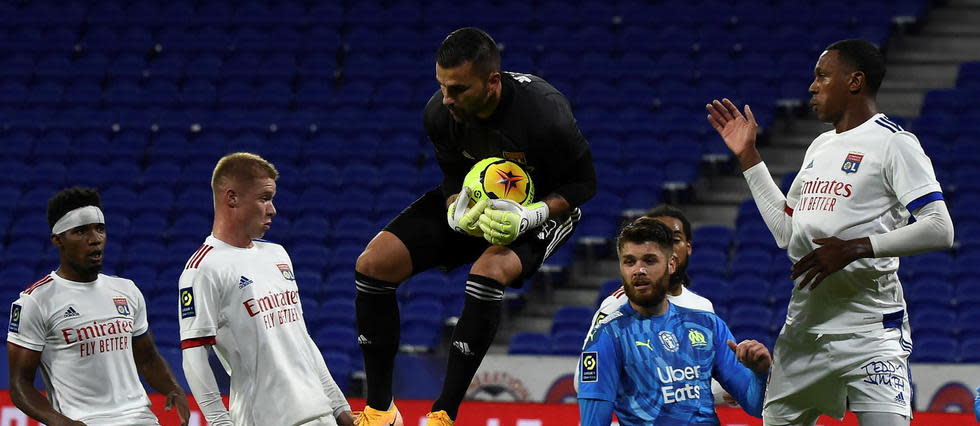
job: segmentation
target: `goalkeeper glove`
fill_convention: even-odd
[[[463,187],[457,198],[449,207],[447,213],[447,222],[451,229],[464,234],[479,237],[483,236],[477,224],[479,218],[481,214],[488,205],[488,200],[484,199],[477,203],[473,207],[467,208],[470,201],[471,188]]]
[[[493,245],[507,245],[528,230],[539,226],[549,218],[549,209],[546,203],[538,202],[525,207],[511,200],[492,200],[489,206],[484,210],[479,219],[479,227],[482,231],[485,239]]]

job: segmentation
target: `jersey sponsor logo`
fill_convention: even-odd
[[[21,314],[22,306],[18,304],[14,303],[11,307],[9,324],[8,325],[8,332],[18,333],[21,318]]]
[[[244,276],[241,276],[240,279],[238,286],[239,289],[242,289],[252,284],[254,282],[248,278]]]
[[[888,360],[884,361],[872,361],[860,367],[866,372],[866,377],[862,382],[874,385],[890,387],[896,390],[901,391],[905,390],[908,383],[904,365]]]
[[[679,348],[679,342],[676,336],[672,332],[664,330],[659,333],[658,334],[661,343],[665,349],[671,352],[676,352]]]
[[[80,314],[73,306],[69,306],[66,310],[63,315],[63,318],[69,318],[78,317],[81,315]]]
[[[650,339],[646,339],[648,340],[645,342],[639,341],[635,341],[635,345],[638,347],[645,347],[649,349],[650,351],[654,351],[650,343]]]
[[[581,382],[598,382],[598,352],[592,352],[583,352],[581,363],[581,373],[579,377]]]
[[[292,270],[288,264],[277,264],[278,269],[285,279],[291,281],[295,281],[295,277]]]
[[[116,309],[116,311],[121,315],[127,315],[127,316],[131,314],[127,299],[124,297],[116,297],[112,299]]]
[[[858,170],[864,155],[865,154],[850,152],[846,157],[842,166],[841,170],[847,173],[856,173]]]
[[[284,324],[297,322],[302,320],[301,312],[296,305],[300,305],[300,299],[298,295],[298,291],[289,290],[285,290],[277,293],[270,293],[265,296],[254,298],[250,298],[242,303],[247,313],[250,317],[260,316],[267,330]]]
[[[179,299],[181,315],[181,318],[188,318],[196,316],[195,303],[193,293],[193,288],[189,287],[187,288],[179,289]]]
[[[685,401],[689,399],[698,399],[701,397],[700,374],[700,366],[687,366],[680,368],[675,368],[672,366],[668,365],[663,367],[657,367],[656,372],[658,379],[664,386],[661,387],[661,392],[665,403],[673,403]]]
[[[689,329],[688,334],[688,338],[690,342],[692,347],[707,347],[707,342],[704,334],[697,330],[693,329]]]
[[[76,328],[65,328],[61,330],[62,336],[66,344],[78,346],[80,358],[100,353],[130,349],[130,338],[133,332],[134,322],[130,319],[117,319],[109,322],[92,321],[91,324]]]
[[[852,184],[834,180],[822,180],[818,177],[812,180],[804,182],[801,189],[801,197],[793,210],[794,212],[805,211],[835,211],[836,203],[840,198],[850,198],[853,194],[853,186]]]

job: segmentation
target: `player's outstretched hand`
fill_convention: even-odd
[[[168,411],[176,407],[178,416],[181,422],[181,426],[187,426],[190,418],[190,414],[186,395],[182,392],[173,391],[173,392],[168,393],[166,397],[165,410]]]
[[[758,125],[749,105],[744,106],[745,115],[727,98],[720,101],[714,100],[705,106],[708,112],[707,120],[718,133],[732,152],[739,157],[756,151],[755,143],[758,130]]]
[[[751,370],[758,374],[764,374],[769,372],[772,361],[771,355],[765,345],[755,340],[744,340],[736,345],[734,341],[728,339],[727,343],[729,347],[735,354],[739,362]]]
[[[793,265],[791,279],[795,280],[797,277],[804,276],[797,288],[802,289],[808,285],[810,290],[814,289],[829,275],[840,270],[855,260],[866,257],[870,257],[873,253],[870,241],[868,237],[851,240],[845,240],[835,237],[813,239],[813,242],[821,246],[802,258],[797,263]]]

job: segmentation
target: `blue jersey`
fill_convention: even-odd
[[[602,321],[583,351],[579,364],[579,400],[611,401],[621,425],[719,425],[709,381],[714,378],[734,397],[749,414],[760,418],[764,396],[766,375],[758,375],[738,362],[735,355],[727,345],[727,340],[735,340],[726,324],[715,313],[684,308],[670,304],[666,313],[660,316],[642,316],[628,303]],[[583,417],[582,426],[592,425]]]

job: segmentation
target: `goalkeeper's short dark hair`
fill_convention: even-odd
[[[71,187],[58,192],[47,202],[47,217],[49,230],[52,229],[57,221],[67,213],[78,208],[89,206],[94,206],[101,209],[101,201],[100,196],[97,190],[92,188],[76,187]]]
[[[494,72],[499,72],[501,60],[499,50],[493,38],[483,30],[473,27],[466,27],[454,31],[447,36],[439,47],[436,56],[437,64],[443,68],[454,68],[463,64],[468,61],[472,62],[474,71],[483,76],[487,76]]]

